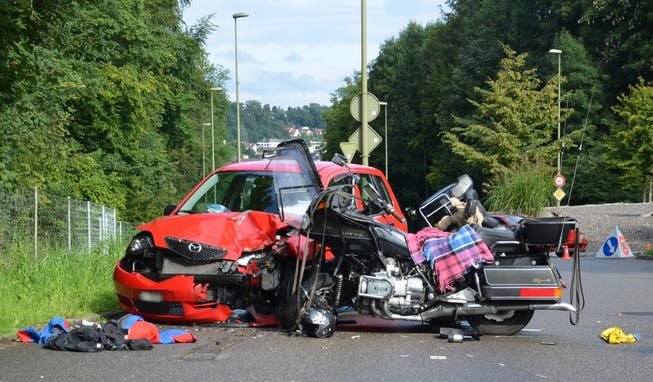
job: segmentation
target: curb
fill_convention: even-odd
[[[653,255],[645,255],[637,254],[635,255],[636,259],[643,260],[653,261]]]

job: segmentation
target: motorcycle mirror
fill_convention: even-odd
[[[457,182],[450,192],[450,196],[458,199],[463,200],[466,192],[473,187],[473,181],[469,175],[465,174],[458,178]]]
[[[337,153],[335,153],[332,158],[331,161],[339,166],[343,167],[347,167],[347,162],[346,158],[343,154]]]
[[[404,210],[404,211],[408,217],[412,220],[416,220],[417,218],[417,212],[414,208],[410,207],[406,207]]]

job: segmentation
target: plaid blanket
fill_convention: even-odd
[[[413,255],[413,260],[418,264],[427,260],[433,269],[438,281],[438,288],[441,293],[446,293],[453,290],[453,282],[462,276],[473,267],[485,262],[493,262],[494,258],[491,252],[487,246],[476,233],[471,226],[465,225],[456,232],[447,237],[438,237],[425,241],[421,255]]]

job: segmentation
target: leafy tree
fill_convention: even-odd
[[[331,106],[324,116],[326,127],[325,138],[326,144],[323,150],[322,157],[327,158],[331,158],[335,153],[340,152],[339,144],[348,140],[349,135],[357,129],[359,124],[354,120],[350,113],[349,106],[351,99],[361,92],[360,81],[360,76],[357,72],[353,77],[345,77],[345,85],[339,88],[332,94],[331,101]]]
[[[637,83],[629,87],[629,93],[618,96],[618,103],[612,108],[619,118],[619,123],[612,126],[610,136],[607,140],[607,150],[606,155],[609,163],[619,170],[621,187],[625,189],[634,190],[640,189],[647,175],[650,175],[653,170],[653,82],[645,83],[641,77]],[[633,195],[639,196],[639,192]]]
[[[3,28],[0,67],[0,131],[6,139],[0,142],[0,189],[37,186],[47,191],[107,204],[127,211],[124,218],[138,222],[160,214],[164,205],[186,191],[201,173],[200,126],[204,122],[210,88],[219,85],[224,76],[219,69],[209,64],[202,45],[212,28],[207,18],[189,29],[182,29],[181,8],[188,2],[172,0],[60,1],[44,2],[12,2],[0,5]],[[224,93],[219,91],[217,103],[226,100]]]
[[[497,174],[510,168],[512,164],[520,162],[537,162],[543,160],[551,160],[559,148],[557,141],[553,140],[553,133],[557,124],[557,81],[550,81],[541,87],[541,81],[537,78],[535,69],[523,69],[527,54],[518,54],[505,45],[504,50],[506,57],[501,61],[502,66],[495,79],[486,80],[488,89],[475,88],[481,98],[480,102],[469,100],[476,110],[470,118],[455,118],[459,126],[444,135],[444,140],[451,144],[453,152],[465,159],[470,165],[481,168],[486,173]],[[569,115],[569,110],[562,110],[562,119]]]

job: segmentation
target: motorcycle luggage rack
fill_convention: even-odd
[[[430,227],[437,226],[438,223],[444,216],[453,215],[455,209],[452,205],[449,197],[447,194],[441,193],[442,194],[437,194],[426,200],[418,209],[420,214]]]

